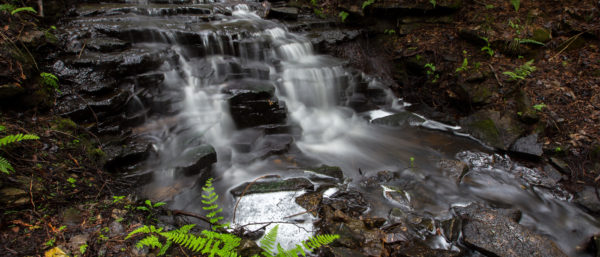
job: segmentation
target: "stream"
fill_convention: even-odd
[[[459,127],[449,126],[406,111],[407,103],[396,97],[383,82],[349,66],[347,61],[317,53],[307,35],[290,31],[283,23],[262,18],[262,2],[193,3],[174,0],[80,5],[66,28],[72,35],[98,39],[85,45],[73,45],[73,54],[83,47],[88,49],[66,64],[80,67],[103,60],[122,59],[114,77],[115,84],[131,95],[126,112],[126,117],[140,117],[144,121],[133,127],[135,134],[151,142],[154,154],[129,174],[151,174],[149,182],[138,187],[141,195],[154,201],[165,201],[170,208],[205,214],[201,202],[202,187],[206,178],[213,177],[225,219],[235,227],[252,223],[281,222],[278,240],[284,247],[290,247],[312,235],[318,228],[313,224],[318,218],[296,203],[295,198],[308,192],[321,191],[326,198],[348,190],[360,193],[364,199],[363,214],[387,219],[386,225],[393,224],[401,211],[432,222],[431,226],[411,232],[431,248],[457,252],[465,248],[467,255],[479,256],[485,247],[472,242],[464,243],[462,234],[455,238],[436,231],[447,229],[440,224],[459,215],[457,209],[477,203],[495,211],[516,210],[520,213],[519,224],[554,241],[563,252],[570,256],[587,256],[577,249],[600,230],[597,220],[569,202],[572,196],[536,170],[521,165],[481,144],[469,135],[460,133]],[[268,192],[249,192],[240,198],[239,189],[258,178],[273,189]],[[129,87],[118,81],[127,76],[135,78]],[[250,230],[261,228],[260,224],[245,227]],[[294,183],[280,183],[289,179]]]

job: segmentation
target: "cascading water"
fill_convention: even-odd
[[[144,194],[153,199],[166,201],[174,208],[201,212],[199,181],[192,177],[179,175],[178,168],[186,163],[188,157],[214,146],[217,158],[210,175],[216,178],[215,187],[221,196],[220,205],[226,210],[238,210],[224,215],[238,225],[282,220],[295,225],[282,224],[280,234],[284,246],[292,245],[312,234],[314,218],[293,201],[305,191],[286,191],[267,194],[251,194],[243,196],[238,206],[229,192],[232,188],[265,175],[273,174],[285,177],[310,177],[305,169],[323,164],[341,167],[346,179],[343,184],[364,194],[370,205],[370,215],[387,217],[393,207],[437,218],[449,216],[451,207],[477,202],[519,209],[524,213],[520,223],[552,238],[570,255],[577,255],[575,247],[591,235],[600,232],[597,221],[566,201],[568,193],[554,191],[538,186],[535,171],[515,164],[507,157],[492,154],[471,139],[454,135],[455,128],[405,112],[400,101],[375,79],[348,68],[344,61],[328,56],[315,54],[309,39],[288,31],[282,24],[262,19],[246,5],[194,5],[194,11],[180,7],[175,11],[164,11],[171,6],[150,4],[143,7],[118,7],[121,12],[137,14],[123,20],[99,20],[99,31],[126,39],[141,48],[165,48],[175,53],[176,60],[168,61],[155,72],[165,75],[159,93],[169,99],[177,99],[162,115],[150,117],[144,127],[152,128],[147,133],[154,139],[159,158],[150,159],[146,168],[154,173],[153,182],[143,187]],[[350,108],[351,95],[361,87],[381,93],[378,109],[367,112],[358,112]],[[460,160],[469,165],[469,174],[445,174],[438,166],[440,160]],[[409,115],[408,124],[399,128],[372,124],[371,120],[391,114]],[[365,185],[365,178],[384,170],[396,172],[393,182],[383,182],[375,188]],[[432,232],[431,248],[454,249],[456,242],[449,242]],[[225,10],[230,7],[231,16],[210,13],[211,8]],[[164,13],[191,13],[182,17],[162,17]],[[389,197],[401,191],[402,198]],[[267,117],[253,110],[271,113]],[[115,26],[126,27],[116,31]]]

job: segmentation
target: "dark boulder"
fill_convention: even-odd
[[[155,152],[150,140],[146,138],[137,136],[132,136],[121,140],[113,142],[102,148],[106,154],[106,162],[105,166],[108,171],[115,172],[125,171],[133,169],[148,158],[151,154]]]
[[[421,124],[426,121],[422,118],[410,112],[402,112],[391,115],[373,120],[372,123],[395,127],[417,126]]]
[[[302,178],[295,178],[285,179],[277,178],[269,181],[260,181],[253,183],[246,191],[246,187],[252,182],[247,182],[241,185],[236,187],[230,191],[233,196],[237,197],[241,196],[245,189],[245,194],[265,193],[285,191],[296,191],[308,189],[309,190],[313,190],[314,186],[308,179]]]
[[[474,205],[470,205],[457,211],[462,214],[463,220],[463,239],[466,244],[482,252],[487,255],[496,256],[518,257],[523,256],[567,256],[552,240],[547,237],[534,233],[533,231],[521,225],[509,217],[503,215],[499,212]]]
[[[176,172],[184,174],[185,176],[189,176],[196,175],[207,168],[210,168],[211,165],[217,162],[217,157],[215,149],[210,145],[201,145],[187,149],[181,154],[176,168]]]
[[[598,198],[598,194],[596,189],[597,188],[589,186],[585,186],[584,189],[576,193],[574,200],[574,202],[582,206],[591,211],[596,213],[600,213],[600,199]]]
[[[473,114],[465,118],[461,119],[460,123],[466,132],[490,146],[503,150],[508,150],[511,145],[521,136],[524,131],[523,125],[521,124],[510,115],[503,115],[497,111],[484,110]]]
[[[267,16],[267,18],[277,19],[286,20],[297,20],[298,18],[298,9],[294,7],[273,7],[275,8],[271,8]]]
[[[542,144],[538,142],[538,134],[531,134],[527,136],[522,137],[515,141],[511,147],[510,146],[510,151],[519,154],[536,158],[540,158],[543,153]]]

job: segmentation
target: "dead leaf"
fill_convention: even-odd
[[[47,257],[68,257],[68,256],[63,250],[58,247],[55,247],[45,252],[44,256]]]

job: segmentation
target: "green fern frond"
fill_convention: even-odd
[[[6,136],[0,139],[0,147],[6,146],[6,145],[24,140],[35,140],[39,139],[39,137],[35,135],[31,134],[22,134],[18,133],[20,134],[15,134]]]
[[[11,12],[16,9],[16,6],[15,6],[11,4],[0,4],[0,11],[4,11]]]
[[[273,251],[275,246],[278,230],[279,225],[277,225],[271,229],[260,241],[260,247],[265,251],[262,255],[268,256],[272,256],[274,255]],[[266,253],[267,255],[264,254]]]
[[[212,229],[215,230],[222,228],[227,228],[230,224],[221,224],[220,222],[224,217],[217,215],[223,211],[216,202],[220,196],[215,192],[214,193],[214,188],[212,184],[213,178],[209,178],[205,183],[203,187],[203,194],[201,195],[204,200],[200,201],[206,206],[202,206],[203,210],[210,211],[206,216],[211,224]]]
[[[140,249],[146,246],[150,247],[150,249],[158,248],[162,248],[164,246],[163,245],[155,235],[150,235],[145,238],[139,241],[136,245],[136,247]]]
[[[1,126],[0,124],[0,132],[5,130],[6,129],[5,126]]]
[[[24,11],[31,12],[37,14],[37,11],[31,7],[20,7],[22,8],[18,8],[11,11],[11,15],[15,15],[16,14]]]
[[[10,174],[11,170],[13,172],[15,171],[11,164],[5,159],[4,158],[0,156],[0,171],[7,174]]]

